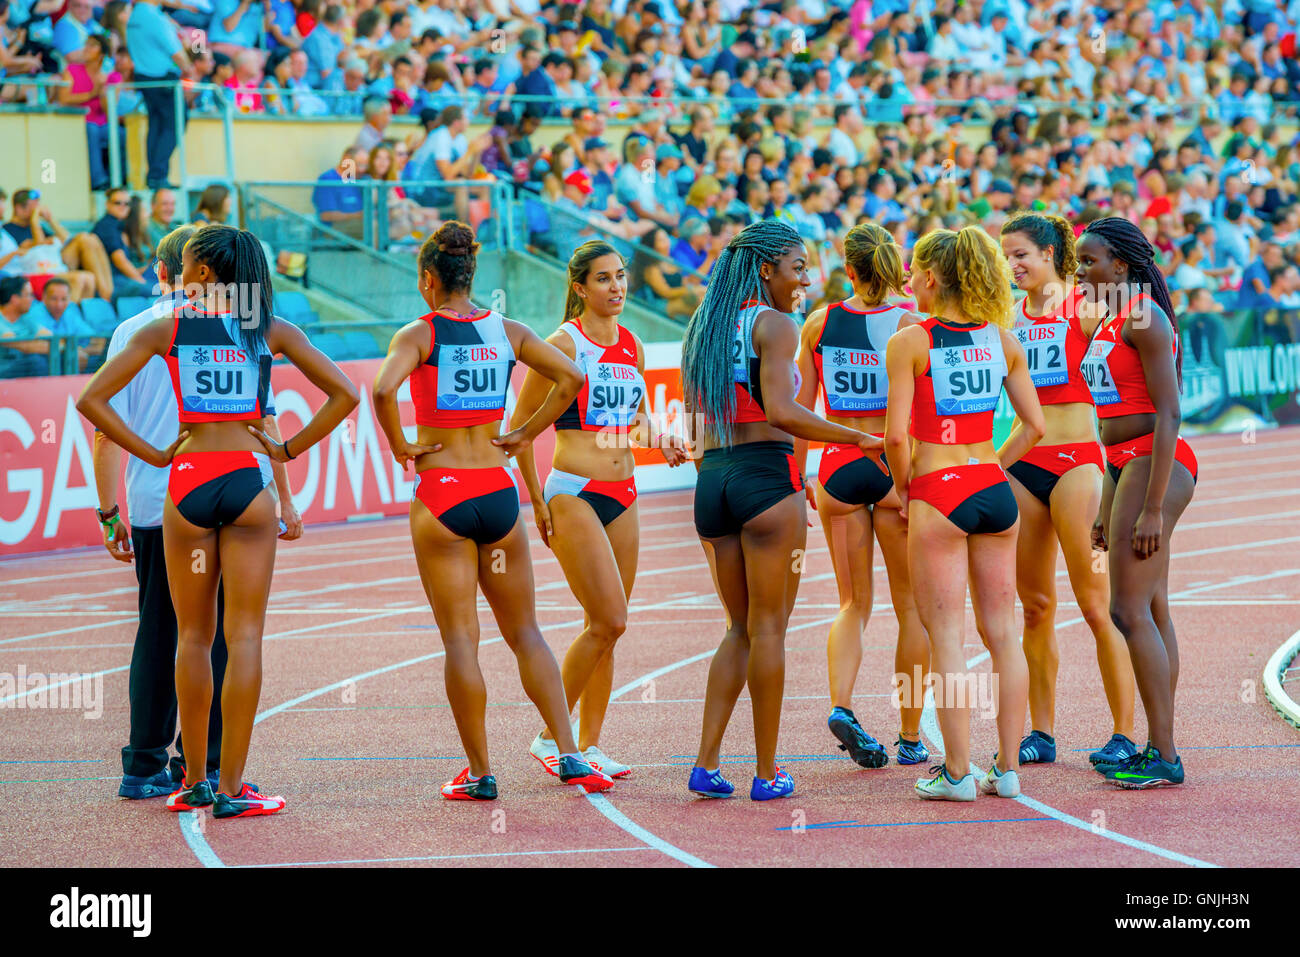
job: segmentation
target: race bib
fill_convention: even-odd
[[[507,346],[500,343],[475,345],[450,345],[443,347],[438,358],[437,409],[449,411],[503,408],[509,379],[511,357]]]
[[[184,411],[192,413],[252,416],[256,414],[259,382],[259,365],[243,348],[234,346],[177,345],[177,363]]]
[[[827,412],[847,412],[878,411],[885,409],[888,392],[888,379],[883,355],[877,351],[834,347],[823,350],[823,374]]]
[[[1115,344],[1109,341],[1093,341],[1081,364],[1081,372],[1096,405],[1101,406],[1117,403],[1121,400],[1108,364],[1108,357]]]
[[[598,428],[613,426],[624,427],[631,425],[638,411],[645,393],[645,382],[636,367],[625,363],[613,363],[595,362],[588,367],[588,392],[585,421],[586,426]]]
[[[1018,327],[1014,331],[1026,354],[1027,364],[1033,384],[1037,388],[1060,385],[1068,382],[1069,374],[1066,362],[1066,341],[1069,329],[1067,322],[1051,322]]]
[[[987,337],[982,341],[969,344],[930,349],[930,362],[936,412],[939,416],[971,414],[991,411],[997,406],[1006,372],[1005,361],[998,343],[996,348]]]
[[[737,320],[732,349],[733,373],[735,383],[749,384],[749,361],[754,355],[750,347],[753,323],[757,316],[757,310],[750,308],[743,311],[741,315]]]

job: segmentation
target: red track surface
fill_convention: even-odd
[[[485,609],[480,657],[489,688],[488,731],[502,799],[490,805],[442,801],[436,788],[465,765],[442,687],[440,643],[416,576],[405,520],[311,528],[303,540],[280,549],[266,633],[264,682],[248,777],[290,803],[274,818],[224,822],[169,815],[161,801],[126,802],[115,797],[127,727],[127,665],[134,631],[135,577],[98,549],[0,564],[0,672],[105,672],[103,718],[87,721],[78,710],[3,710],[0,764],[0,865],[257,865],[316,862],[582,866],[788,865],[1296,865],[1300,807],[1293,801],[1300,737],[1271,710],[1257,683],[1268,654],[1300,626],[1299,442],[1296,430],[1261,433],[1253,445],[1234,435],[1197,438],[1201,483],[1175,537],[1170,587],[1182,655],[1177,729],[1188,777],[1182,788],[1151,792],[1116,792],[1087,768],[1086,751],[1106,740],[1110,729],[1090,637],[1061,580],[1058,764],[1022,769],[1023,802],[982,797],[972,806],[924,802],[911,789],[922,768],[859,769],[839,753],[826,728],[825,632],[837,600],[820,527],[809,532],[810,556],[787,643],[787,680],[780,755],[798,784],[794,798],[770,803],[694,800],[684,785],[697,743],[707,661],[721,634],[722,617],[691,522],[689,492],[643,497],[641,569],[627,632],[617,648],[616,690],[601,746],[636,769],[605,798],[586,798],[544,773],[526,750],[540,725]],[[867,631],[855,710],[870,733],[892,742],[898,727],[889,697],[895,625],[877,556],[877,607]],[[546,549],[534,540],[540,619],[558,656],[580,628],[581,613]],[[752,773],[752,731],[746,695],[727,734],[723,769],[744,794]],[[975,717],[972,753],[986,758],[996,747],[994,723]],[[968,620],[969,658],[983,651]]]

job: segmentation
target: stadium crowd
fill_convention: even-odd
[[[1103,215],[1120,215],[1140,225],[1156,247],[1179,309],[1300,307],[1300,154],[1291,135],[1300,86],[1296,39],[1300,0],[1100,0],[787,0],[759,5],[742,1],[594,0],[577,4],[516,0],[357,1],[137,0],[0,0],[0,100],[31,99],[35,92],[12,78],[60,73],[59,104],[85,110],[93,189],[107,187],[108,118],[104,90],[115,83],[184,80],[187,110],[216,110],[224,99],[245,113],[357,116],[361,128],[313,194],[320,221],[359,236],[365,182],[394,181],[383,189],[390,242],[417,241],[447,217],[482,221],[471,191],[401,186],[425,180],[507,181],[522,201],[530,243],[563,259],[582,241],[600,233],[637,257],[635,293],[680,318],[692,312],[715,257],[735,231],[758,218],[786,218],[806,237],[813,257],[810,303],[848,296],[841,237],[863,219],[883,224],[909,252],[916,238],[935,227],[981,223],[994,235],[1011,210],[1063,213],[1080,229]],[[33,255],[21,190],[0,243],[0,271],[9,277],[70,273],[70,297],[135,295],[147,263],[131,262],[145,208],[108,209],[129,238],[121,250],[103,219],[75,251],[63,239],[53,255]],[[117,112],[148,111],[148,186],[169,195],[167,171],[175,144],[174,95],[169,88],[122,89]],[[542,123],[564,125],[564,135],[548,148],[533,142]],[[491,128],[471,137],[471,121]]]

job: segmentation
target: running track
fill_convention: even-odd
[[[134,630],[135,577],[99,549],[0,563],[0,672],[102,673],[104,716],[88,721],[77,711],[4,710],[0,759],[0,865],[125,866],[364,864],[559,866],[895,865],[1296,866],[1300,805],[1277,799],[1294,791],[1300,736],[1271,710],[1258,682],[1271,651],[1300,627],[1300,429],[1194,439],[1202,470],[1197,495],[1174,538],[1171,590],[1180,641],[1179,738],[1189,783],[1169,791],[1121,792],[1087,769],[1086,752],[1110,734],[1090,637],[1061,581],[1058,763],[1022,770],[1023,799],[981,798],[971,806],[924,802],[910,788],[922,768],[859,769],[838,752],[826,728],[825,636],[836,594],[820,527],[809,530],[809,560],[787,643],[787,682],[779,755],[798,785],[793,799],[767,803],[695,800],[683,788],[697,742],[705,675],[723,620],[691,522],[689,492],[643,496],[641,569],[626,635],[618,647],[615,692],[601,745],[637,768],[606,797],[586,797],[545,774],[526,751],[538,721],[485,607],[480,659],[489,687],[488,732],[502,799],[489,805],[441,801],[436,788],[465,765],[442,689],[441,647],[416,576],[405,519],[310,528],[302,541],[280,547],[266,635],[264,685],[248,776],[290,803],[276,818],[224,822],[167,814],[160,800],[130,803],[115,798],[127,725],[127,667]],[[895,626],[877,553],[877,606],[868,630],[855,710],[869,732],[892,742],[898,728],[889,697]],[[540,619],[558,656],[580,627],[581,614],[546,549],[533,536]],[[744,793],[753,773],[749,699],[743,695],[726,740],[724,769]],[[974,718],[973,753],[984,767],[997,742],[992,720]],[[968,618],[968,656],[978,672],[990,667]]]

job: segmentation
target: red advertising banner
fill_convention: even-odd
[[[0,459],[5,477],[0,485],[0,556],[100,544],[99,526],[93,511],[98,503],[93,474],[91,426],[76,412],[75,402],[88,376],[0,380]],[[287,465],[294,502],[306,522],[326,522],[406,513],[412,495],[414,472],[398,467],[374,415],[370,389],[381,360],[342,362],[340,366],[358,386],[361,402],[351,416],[326,439]],[[682,407],[678,366],[679,345],[648,346],[647,377],[650,412],[659,428],[679,428]],[[272,377],[281,432],[293,435],[323,402],[323,396],[292,365],[276,365]],[[689,487],[695,480],[694,468],[668,469],[658,451],[637,451],[637,482],[642,491]],[[553,432],[548,430],[535,442],[541,476],[544,481],[554,444]],[[414,439],[413,411],[406,385],[399,395],[399,408],[410,437]],[[526,370],[516,365],[510,404]],[[125,506],[125,495],[120,491],[116,499]]]

